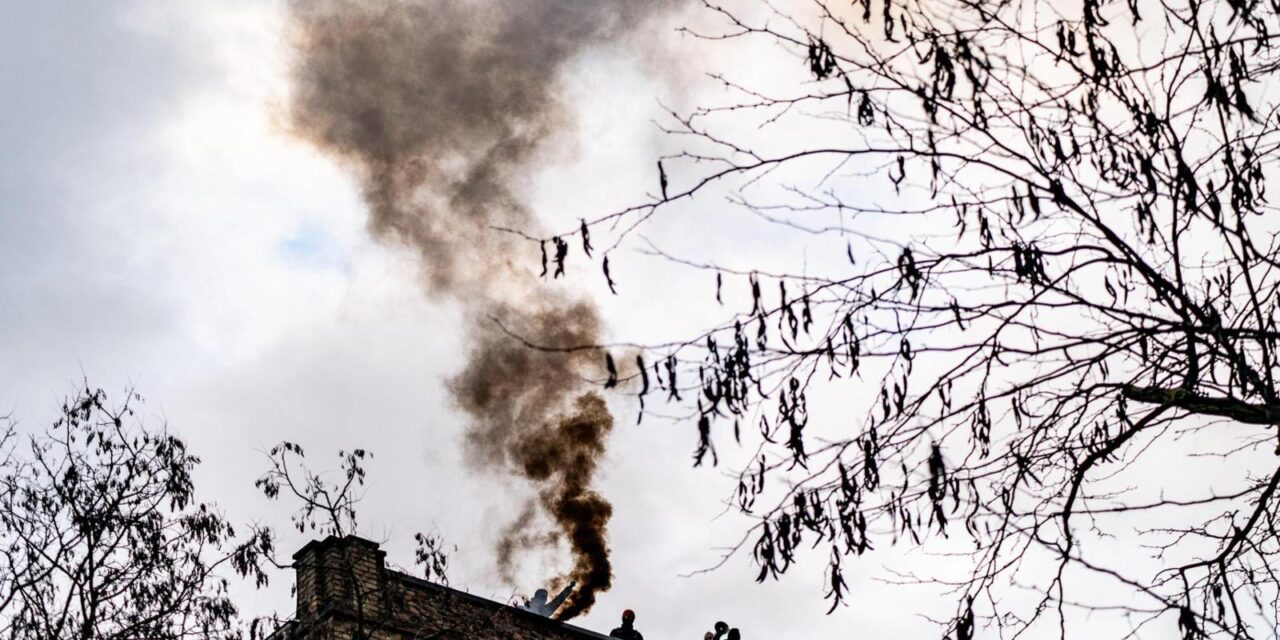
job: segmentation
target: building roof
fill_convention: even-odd
[[[522,609],[387,568],[379,544],[356,536],[332,537],[312,541],[293,555],[297,581],[297,608],[295,617],[267,637],[271,640],[321,640],[350,636],[351,627],[376,630],[375,637],[391,639],[428,637],[439,640],[609,640],[607,636]]]

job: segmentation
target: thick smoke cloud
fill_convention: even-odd
[[[289,119],[293,132],[344,162],[359,175],[370,213],[369,228],[377,238],[409,246],[420,254],[428,292],[463,304],[469,321],[470,356],[466,368],[449,382],[454,399],[471,418],[468,441],[475,463],[522,476],[535,486],[542,515],[549,517],[574,553],[574,564],[568,575],[581,586],[558,616],[566,620],[586,611],[611,582],[606,528],[613,508],[591,485],[613,421],[601,397],[585,389],[583,378],[599,374],[600,354],[589,350],[565,352],[527,348],[498,326],[537,345],[564,347],[599,343],[601,326],[595,307],[541,285],[524,265],[529,246],[493,228],[538,229],[533,214],[518,200],[518,184],[531,173],[541,143],[571,127],[571,116],[556,94],[561,68],[584,49],[625,34],[665,7],[666,0],[512,0],[494,1],[296,0],[290,4],[296,49]],[[548,537],[535,531],[537,508],[513,522],[498,551],[504,569],[518,551],[547,544]]]

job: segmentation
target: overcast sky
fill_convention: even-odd
[[[286,133],[280,121],[288,92],[284,6],[271,0],[0,1],[0,96],[0,412],[11,411],[26,429],[39,429],[83,378],[114,393],[132,385],[147,398],[147,420],[165,421],[201,455],[200,489],[237,521],[269,523],[288,531],[288,513],[256,496],[251,483],[265,468],[264,450],[285,438],[303,444],[316,468],[331,467],[339,448],[365,447],[375,453],[362,514],[364,536],[385,542],[391,560],[409,567],[414,531],[436,529],[458,547],[451,572],[454,586],[503,601],[534,588],[565,559],[553,556],[527,563],[520,586],[499,581],[490,547],[523,495],[515,483],[467,470],[460,443],[463,418],[450,407],[441,381],[462,367],[458,310],[423,295],[412,255],[370,240],[356,185],[342,167]],[[640,427],[624,416],[612,441],[601,490],[614,502],[615,587],[579,625],[608,632],[624,607],[638,611],[637,627],[650,638],[700,638],[716,619],[726,619],[752,638],[893,637],[937,633],[917,612],[950,612],[953,603],[925,590],[887,589],[871,580],[892,551],[852,566],[850,605],[826,616],[820,559],[776,584],[757,585],[746,555],[710,573],[684,577],[715,563],[745,522],[723,510],[733,485],[720,470],[689,468],[695,436],[690,426],[647,422]],[[636,181],[636,171],[649,171],[663,142],[653,122],[664,104],[691,104],[707,89],[693,69],[687,77],[653,72],[670,61],[605,47],[577,59],[563,90],[578,108],[579,125],[528,191],[533,208],[553,220],[568,219],[637,198],[656,185]],[[605,304],[606,321],[619,333],[644,324],[660,334],[671,308],[706,293],[709,282],[670,281],[659,267],[621,259],[616,266],[625,294]],[[773,238],[746,230],[725,237],[714,225],[716,202],[704,201],[705,215],[666,229],[674,246],[698,238],[747,256],[780,250]],[[290,608],[287,573],[262,592],[244,591],[240,601],[249,613]],[[286,536],[286,550],[303,541]]]

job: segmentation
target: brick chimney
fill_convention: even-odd
[[[310,542],[293,555],[296,577],[297,603],[295,619],[300,622],[313,622],[331,613],[362,617],[368,621],[384,618],[387,612],[385,554],[377,543],[355,536],[338,537],[330,536],[322,540]]]

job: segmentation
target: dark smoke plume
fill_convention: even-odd
[[[670,4],[668,0],[513,0],[495,1],[295,0],[290,4],[296,49],[289,123],[296,134],[346,163],[360,178],[370,213],[369,228],[377,238],[411,247],[421,255],[427,291],[463,304],[469,320],[470,358],[466,369],[449,382],[455,401],[472,418],[467,440],[476,463],[520,475],[535,486],[541,511],[549,517],[573,551],[574,566],[567,576],[580,585],[558,617],[566,620],[586,611],[611,583],[606,527],[613,508],[591,485],[613,421],[601,397],[584,389],[583,377],[599,374],[600,354],[585,351],[567,353],[528,349],[497,329],[494,321],[538,345],[565,346],[599,343],[600,321],[595,307],[541,286],[532,273],[511,263],[528,248],[492,228],[496,226],[537,231],[536,220],[517,198],[517,185],[528,176],[542,142],[571,127],[571,116],[556,94],[563,65],[587,48],[622,36]],[[527,511],[504,536],[498,554],[508,562],[515,551],[546,545],[547,537],[532,530],[534,511]]]

